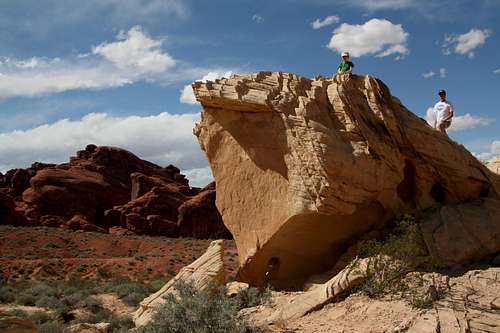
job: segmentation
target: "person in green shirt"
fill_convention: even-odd
[[[346,79],[350,78],[354,65],[350,60],[349,62],[349,53],[347,52],[343,52],[342,55],[342,61],[338,67],[337,74],[341,74],[346,76]]]

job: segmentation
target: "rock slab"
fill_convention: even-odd
[[[179,273],[167,283],[158,291],[143,300],[138,309],[133,315],[134,324],[138,327],[143,326],[150,322],[154,313],[164,302],[163,296],[175,292],[175,284],[181,281],[193,283],[196,288],[200,290],[206,289],[213,283],[221,285],[225,284],[226,279],[223,259],[224,249],[222,240],[218,240],[212,242],[205,253],[199,258],[189,265],[181,269]]]
[[[252,75],[238,75],[212,82],[197,82],[192,85],[197,99],[203,107],[201,122],[195,127],[194,132],[207,156],[217,184],[216,204],[226,225],[236,240],[241,266],[238,279],[259,286],[269,283],[278,288],[293,288],[311,274],[323,271],[332,266],[345,248],[363,234],[400,215],[449,204],[456,204],[483,197],[499,198],[500,178],[489,170],[462,146],[434,130],[422,119],[407,110],[380,80],[370,76],[354,76],[347,82],[319,77],[311,79],[280,72],[260,72]]]

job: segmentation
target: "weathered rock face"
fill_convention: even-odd
[[[231,235],[223,223],[222,218],[215,205],[216,194],[215,183],[212,183],[202,189],[200,193],[186,201],[179,207],[179,217],[178,222],[179,232],[181,236],[190,236],[200,238],[208,236],[213,239],[220,238],[231,239]]]
[[[210,238],[213,230],[228,235],[227,231],[215,206],[215,189],[202,189],[190,187],[188,181],[175,166],[170,165],[164,168],[144,160],[125,150],[113,147],[99,147],[89,144],[84,150],[80,151],[65,164],[55,165],[36,163],[27,169],[14,169],[0,176],[0,224],[39,225],[54,227],[64,227],[74,230],[104,232],[113,227],[124,227],[138,234],[161,235],[175,237],[179,235],[179,207],[191,199],[195,199],[205,191],[210,194],[204,207],[192,205],[191,215],[200,219],[191,224],[200,225],[195,236],[193,229],[183,228],[182,235],[187,237]],[[200,209],[199,214],[192,211]],[[181,222],[184,226],[185,217]]]
[[[193,84],[195,95],[204,108],[201,122],[193,130],[208,157],[217,185],[217,205],[225,223],[236,240],[241,264],[240,279],[259,285],[269,282],[278,287],[287,287],[291,281],[331,267],[345,247],[360,235],[401,214],[447,204],[455,204],[484,196],[497,197],[500,190],[499,179],[478,161],[462,146],[428,126],[425,121],[408,111],[381,81],[369,76],[353,76],[347,83],[321,78],[309,79],[286,73],[261,72],[256,74]]]

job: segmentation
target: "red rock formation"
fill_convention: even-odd
[[[215,206],[215,189],[210,187],[208,196],[200,201],[201,205],[189,205],[189,218],[178,222],[180,205],[200,193],[200,189],[190,187],[188,181],[175,166],[170,165],[164,168],[144,160],[125,150],[113,147],[98,147],[90,144],[84,150],[77,152],[76,156],[70,158],[70,162],[58,165],[35,163],[31,168],[10,170],[4,175],[0,175],[0,187],[3,194],[0,205],[1,223],[63,227],[75,230],[104,232],[113,227],[124,227],[138,234],[177,236],[182,228],[182,236],[208,238],[213,235],[223,234],[230,237]],[[200,209],[204,213],[196,213],[195,209]]]
[[[179,232],[181,236],[190,236],[198,238],[203,238],[208,236],[210,238],[230,238],[231,236],[229,232],[224,226],[221,216],[215,206],[215,201],[216,195],[215,184],[214,182],[203,188],[199,194],[184,202],[179,208],[179,218],[178,220]]]

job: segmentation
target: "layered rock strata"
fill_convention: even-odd
[[[216,203],[225,223],[237,242],[241,267],[239,279],[257,285],[269,283],[277,287],[293,288],[310,274],[323,271],[334,264],[344,249],[361,235],[401,215],[450,204],[457,204],[482,197],[498,198],[500,180],[462,146],[431,128],[426,122],[406,109],[381,81],[371,76],[353,76],[349,81],[321,78],[310,79],[288,73],[274,72],[260,72],[252,75],[235,75],[228,79],[192,84],[196,97],[203,107],[202,118],[194,131],[209,160],[218,190]]]

